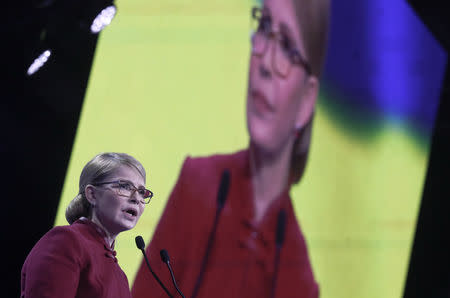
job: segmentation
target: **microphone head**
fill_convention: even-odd
[[[143,238],[141,236],[137,236],[135,239],[136,245],[138,249],[143,250],[145,248],[145,244]]]
[[[167,250],[163,249],[160,251],[160,255],[163,262],[167,264],[170,260],[169,257]]]
[[[283,209],[279,212],[277,220],[276,240],[276,245],[279,247],[281,247],[284,241],[285,230],[286,216],[286,211]]]
[[[218,208],[220,209],[224,206],[227,196],[229,188],[230,180],[230,171],[227,169],[225,169],[222,173],[221,179],[219,187],[217,199],[218,203]]]

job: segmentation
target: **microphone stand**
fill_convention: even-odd
[[[170,264],[170,259],[167,250],[163,249],[160,252],[161,259],[167,266],[169,270],[172,280],[173,284],[175,287],[178,293],[184,298],[186,298],[185,297],[179,288],[176,282],[174,274],[172,268]]]
[[[222,172],[221,180],[219,187],[217,201],[217,205],[214,222],[213,224],[213,228],[209,235],[205,255],[202,261],[200,272],[195,285],[191,298],[196,298],[200,287],[209,257],[211,249],[213,245],[218,224],[221,212],[224,206],[226,198],[228,191],[230,180],[230,171],[227,169]]]
[[[283,209],[279,211],[277,220],[276,241],[276,247],[274,265],[274,272],[272,284],[273,282],[273,284],[271,292],[271,298],[275,298],[276,289],[279,269],[280,259],[280,254],[282,246],[283,246],[285,229],[286,217],[286,213],[284,209]]]
[[[156,274],[153,271],[150,265],[146,254],[144,249],[145,247],[144,241],[143,240],[141,236],[137,236],[135,239],[137,247],[137,248],[141,250],[142,252],[148,268],[151,273],[156,280],[167,294],[170,298],[174,298],[173,297],[168,290],[163,284]]]
[[[211,233],[210,233],[208,241],[205,255],[202,261],[201,268],[200,272],[195,285],[191,298],[195,298],[197,296],[200,286],[201,280],[202,282],[203,277],[209,257],[212,246],[214,242],[216,232],[220,215],[221,209],[217,208],[216,210],[215,219]]]

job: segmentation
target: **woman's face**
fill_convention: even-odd
[[[294,143],[296,128],[301,128],[309,119],[313,111],[317,95],[318,83],[316,77],[308,75],[304,67],[298,64],[290,64],[288,73],[284,78],[280,73],[277,65],[285,65],[280,57],[284,57],[281,51],[281,44],[287,44],[298,51],[302,57],[306,59],[303,42],[300,36],[300,29],[296,17],[292,0],[266,0],[262,10],[262,17],[264,21],[263,28],[271,27],[272,31],[277,32],[279,40],[274,38],[268,39],[265,50],[255,55],[257,46],[254,38],[252,46],[252,52],[249,70],[249,80],[247,98],[247,124],[251,141],[255,145],[264,150],[271,153],[276,153]]]
[[[145,205],[140,200],[138,192],[134,192],[130,198],[125,196],[117,194],[118,184],[107,184],[97,187],[89,186],[90,189],[85,190],[91,194],[86,194],[90,201],[95,204],[93,211],[92,219],[94,222],[99,221],[100,225],[112,235],[116,235],[121,232],[127,230],[132,229],[137,223],[144,210]],[[128,166],[123,165],[117,169],[114,173],[107,178],[104,182],[122,180],[127,181],[137,188],[145,188],[145,183],[144,178],[140,175],[138,171]]]

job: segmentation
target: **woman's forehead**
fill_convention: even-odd
[[[263,10],[263,14],[267,14],[271,16],[273,26],[280,30],[286,30],[288,31],[301,41],[300,38],[301,38],[300,25],[297,19],[297,15],[295,12],[295,7],[292,0],[268,0],[264,1],[262,9]]]
[[[112,172],[111,177],[117,178],[119,179],[120,178],[131,181],[135,184],[139,184],[139,186],[143,186],[145,184],[145,180],[142,176],[140,172],[135,168],[127,165],[120,165],[117,169]]]

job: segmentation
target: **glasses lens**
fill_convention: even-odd
[[[134,188],[131,184],[125,181],[119,181],[118,184],[118,192],[120,195],[127,196],[131,196],[132,193]]]
[[[147,204],[149,203],[152,196],[153,195],[151,191],[146,189],[138,189],[138,191],[141,201]]]
[[[282,76],[287,76],[289,72],[291,64],[291,63],[287,54],[285,50],[282,46],[282,42],[281,41],[277,42],[276,43],[276,44],[273,55],[274,55],[274,61],[275,67],[278,73]]]
[[[267,40],[264,36],[264,35],[259,32],[254,32],[252,36],[252,53],[256,55],[260,55],[264,54],[265,48],[266,48]]]
[[[262,16],[262,11],[258,8],[254,7],[252,10],[251,31],[252,53],[258,55],[262,55],[265,50],[267,39],[264,34],[268,27]]]

